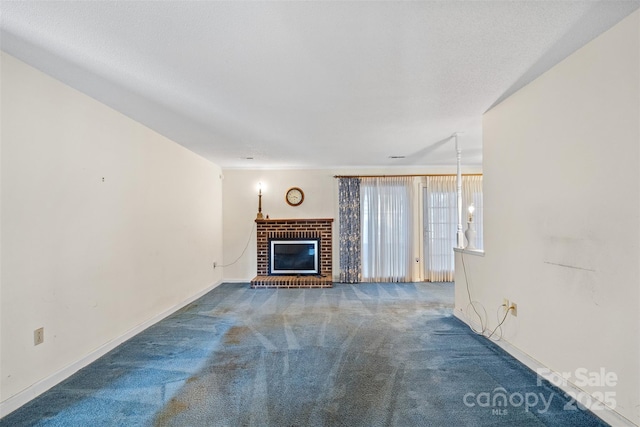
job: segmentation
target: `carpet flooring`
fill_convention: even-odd
[[[224,284],[123,344],[31,402],[0,420],[0,426],[365,426],[604,426],[602,420],[572,404],[562,392],[544,381],[540,383],[536,375],[485,338],[476,335],[452,315],[453,285],[444,283],[335,284],[332,289],[250,289],[248,284]]]

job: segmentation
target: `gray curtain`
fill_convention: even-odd
[[[356,283],[361,281],[361,230],[360,207],[360,178],[339,178],[339,222],[340,220],[339,233],[340,265],[340,281],[344,283]]]

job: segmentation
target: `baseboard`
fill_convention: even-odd
[[[41,380],[15,395],[0,403],[0,418],[4,417],[61,382],[75,373],[104,355],[129,339],[194,301],[201,297],[224,282],[222,281],[217,281],[198,293],[175,305],[157,315],[143,323],[131,329],[121,336],[106,343],[94,351],[77,361]]]
[[[638,425],[611,408],[601,403],[590,394],[584,390],[567,380],[562,384],[558,385],[558,382],[553,382],[554,385],[563,391],[573,396],[577,396],[587,394],[591,397],[589,404],[585,405],[593,414],[608,424],[618,427],[638,427]],[[561,374],[551,370],[546,366],[518,348],[503,339],[499,341],[491,341],[501,348],[537,374],[541,369],[550,373],[547,375],[541,375],[544,379],[557,378],[562,378]],[[463,313],[453,310],[453,315],[463,322],[471,326],[476,330],[480,330],[480,326],[471,320],[464,317]],[[599,405],[598,410],[592,410],[591,400]]]

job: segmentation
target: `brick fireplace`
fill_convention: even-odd
[[[251,288],[270,288],[274,287],[283,288],[307,288],[332,287],[332,227],[333,219],[270,219],[256,220],[257,226],[257,275],[251,282]],[[319,239],[319,260],[320,273],[316,275],[269,275],[269,243],[270,239]]]

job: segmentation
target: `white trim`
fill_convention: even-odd
[[[581,402],[588,409],[597,417],[608,424],[619,427],[637,427],[638,425],[634,423],[613,409],[605,405],[584,390],[567,380],[564,384],[558,385],[557,382],[552,383],[560,389],[565,392],[575,396],[582,394],[588,394],[591,398],[586,406]],[[553,378],[562,378],[561,374],[554,371],[513,345],[503,339],[498,341],[491,341],[493,342],[520,362],[536,373],[540,370],[548,371],[549,375],[540,376],[546,379]],[[464,323],[474,327],[478,331],[478,325],[471,321],[465,318],[463,313],[454,310],[453,315]],[[600,408],[604,408],[604,410],[591,410],[591,402],[593,401],[598,404]]]
[[[0,403],[0,418],[4,417],[61,382],[107,353],[134,336],[206,294],[223,282],[217,281],[194,295],[162,312],[148,320],[124,333],[124,334],[108,342],[75,362],[43,379],[35,383],[24,390],[12,396],[6,400]]]
[[[458,248],[454,247],[453,250],[458,253],[471,255],[484,257],[486,255],[485,254],[484,250],[476,249],[472,249]]]

